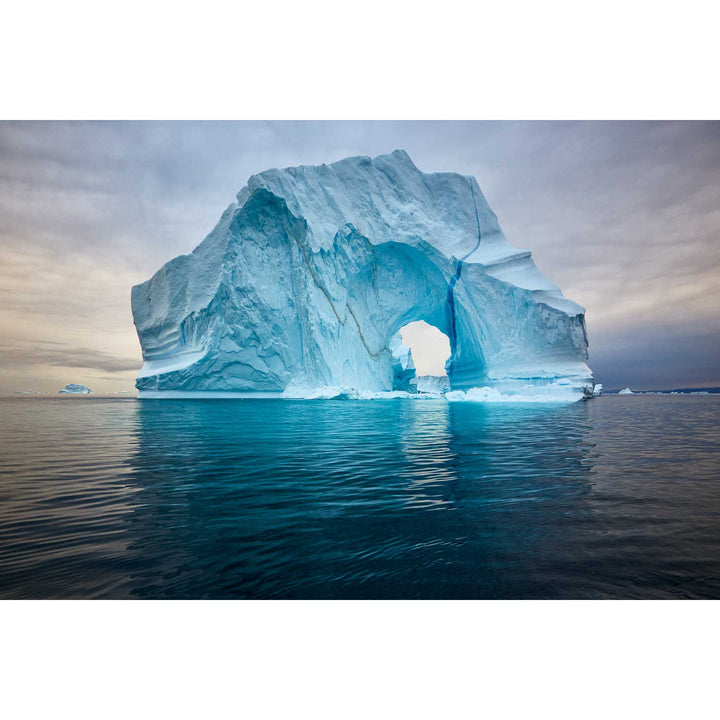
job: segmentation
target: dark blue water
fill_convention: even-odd
[[[720,396],[631,396],[611,397],[565,406],[514,406],[432,401],[144,401],[92,398],[10,399],[0,401],[0,597],[13,598],[720,598]]]

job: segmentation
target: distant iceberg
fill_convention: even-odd
[[[84,385],[78,384],[67,384],[64,389],[59,390],[57,394],[88,394],[93,393],[91,389]]]
[[[628,387],[626,387],[626,388],[618,392],[619,395],[629,395],[634,394],[632,390]]]
[[[187,396],[192,393],[306,397],[364,397],[420,391],[410,350],[400,343],[398,333],[407,323],[423,320],[446,334],[452,351],[446,366],[448,388],[474,398],[528,397],[572,401],[593,396],[594,380],[588,365],[584,309],[568,298],[536,268],[530,253],[509,245],[475,178],[452,173],[422,173],[403,150],[373,158],[358,156],[327,165],[268,170],[251,177],[214,229],[192,253],[172,259],[149,280],[132,289],[132,312],[145,361],[136,382],[140,397]]]

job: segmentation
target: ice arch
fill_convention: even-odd
[[[398,383],[397,335],[405,324],[422,319],[449,337],[451,355],[446,369],[453,390],[487,385],[511,391],[513,387],[560,385],[579,396],[591,386],[583,308],[569,300],[537,270],[529,253],[510,247],[474,178],[448,173],[422,174],[402,150],[375,158],[351,158],[329,165],[271,170],[252,177],[209,236],[190,254],[172,259],[148,281],[132,289],[132,309],[145,361],[136,383],[142,394],[185,392],[287,393],[326,387],[343,387],[372,392],[392,390]]]

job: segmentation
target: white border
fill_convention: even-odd
[[[297,602],[56,602],[4,604],[1,666],[5,718],[227,718],[453,718],[556,718],[581,719],[710,717],[716,706],[716,650],[720,636],[716,604],[709,602]]]
[[[599,5],[566,0],[492,2],[448,0],[440,4],[413,0],[368,0],[357,4],[318,0],[249,3],[206,0],[201,5],[160,0],[127,0],[123,4],[76,0],[60,3],[31,1],[5,5],[2,19],[0,117],[7,119],[407,119],[684,119],[717,118],[720,114],[717,86],[717,8],[705,0],[686,0],[682,5],[634,0],[609,0]]]

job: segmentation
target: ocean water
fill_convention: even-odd
[[[720,396],[646,396],[606,397],[570,405],[513,405],[401,400],[370,401],[184,400],[171,401],[61,397],[0,400],[0,598],[720,598]]]

